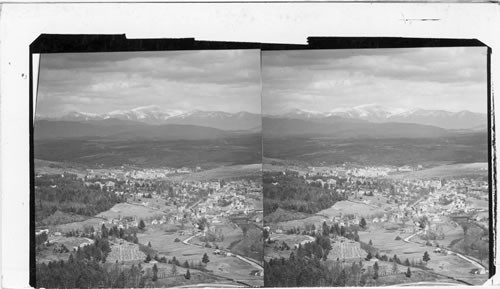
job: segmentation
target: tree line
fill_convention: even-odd
[[[112,192],[104,191],[94,188],[85,186],[83,180],[77,178],[76,175],[66,174],[64,176],[58,175],[43,175],[35,179],[35,223],[43,225],[43,219],[58,211],[86,216],[94,216],[99,213],[107,210],[116,204],[123,201],[121,197]]]
[[[311,214],[315,213],[332,206],[337,202],[346,199],[343,195],[332,190],[326,189],[320,186],[306,184],[304,179],[299,177],[298,174],[291,172],[284,173],[265,172],[263,178],[264,208],[265,214],[270,214],[280,208],[285,210],[296,211]]]

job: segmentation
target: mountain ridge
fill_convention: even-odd
[[[389,107],[373,104],[369,104],[348,108],[339,108],[326,112],[322,112],[298,109],[293,109],[282,114],[266,115],[267,117],[278,118],[285,118],[311,120],[319,121],[323,122],[327,119],[333,117],[340,117],[346,119],[371,122],[374,123],[388,123],[392,122],[403,123],[411,123],[434,126],[446,129],[475,129],[479,127],[486,129],[487,121],[487,117],[486,113],[469,112],[465,110],[454,112],[443,110],[433,110],[417,108],[411,109],[405,109]]]
[[[243,111],[232,113],[220,111],[212,111],[194,110],[190,111],[172,110],[163,109],[155,105],[151,105],[125,110],[116,110],[101,114],[71,111],[59,116],[49,116],[37,115],[37,120],[64,121],[91,122],[100,121],[110,119],[117,119],[127,121],[134,121],[149,124],[161,125],[164,124],[180,124],[210,127],[223,130],[251,130],[261,126],[261,115]]]

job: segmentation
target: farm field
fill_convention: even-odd
[[[131,243],[120,239],[119,243],[113,242],[110,245],[112,251],[109,254],[106,261],[110,263],[115,263],[116,261],[120,262],[141,261],[145,259],[146,255],[139,250],[139,246],[137,244]]]
[[[358,242],[348,240],[344,240],[344,242],[338,241],[332,241],[331,245],[332,247],[328,255],[328,259],[332,260],[347,261],[351,262],[354,261],[358,261],[362,260],[366,257],[367,253],[360,248],[360,243]]]

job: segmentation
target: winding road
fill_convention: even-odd
[[[249,264],[259,270],[263,270],[263,266],[262,266],[256,261],[233,253],[228,251],[219,249],[219,251],[224,252],[230,253],[237,258]],[[197,233],[197,234],[191,236],[183,240],[182,243],[189,246],[195,246],[201,248],[208,249],[205,247],[200,245],[189,243],[190,240],[197,236],[201,235],[201,233]],[[211,273],[212,274],[218,277],[221,277],[226,279],[227,280],[241,284],[250,287],[255,287],[250,284],[248,284],[242,281]],[[199,287],[204,287],[207,285],[206,287],[212,287],[213,285],[214,284],[200,284],[196,286]],[[221,286],[224,287],[232,287],[230,286]],[[216,286],[219,287],[219,285]]]
[[[450,250],[447,247],[446,250],[457,256],[462,259],[472,264],[482,271],[486,272],[488,270],[483,265],[467,256],[464,255],[460,253]],[[403,239],[405,241],[403,242],[421,245],[420,243],[415,242],[411,241],[411,237],[412,238],[423,231],[419,231]]]
[[[259,270],[263,270],[263,266],[258,263],[259,262],[250,258],[239,255],[232,252],[220,249],[218,249],[219,251],[227,253],[230,253],[235,257],[251,265],[257,269]],[[198,233],[194,235],[189,237],[182,241],[183,244],[193,246],[204,248],[206,247],[196,244],[189,243],[189,241],[195,237],[200,235],[202,233]]]

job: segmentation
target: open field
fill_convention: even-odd
[[[229,249],[232,244],[243,239],[243,233],[240,227],[237,225],[228,221],[221,224],[212,225],[216,231],[221,231],[224,238],[222,241],[214,242],[210,242],[208,243],[216,245],[221,249]],[[195,236],[190,242],[194,244],[204,245],[205,243],[200,240],[201,236]]]
[[[143,219],[154,218],[162,215],[163,213],[160,211],[140,205],[138,205],[127,203],[120,203],[115,205],[107,211],[99,213],[96,217],[108,219],[114,218],[125,217],[136,217],[139,219]]]
[[[261,176],[262,165],[258,163],[256,164],[248,164],[240,165],[224,166],[204,171],[194,173],[186,175],[182,175],[173,177],[175,179],[180,179],[192,181],[206,181],[215,180],[236,178],[249,177],[257,177]]]
[[[334,216],[350,214],[354,214],[361,217],[366,216],[378,214],[384,212],[384,209],[380,207],[376,207],[362,203],[349,201],[339,201],[329,208],[321,211],[316,214],[319,215],[330,217],[330,218]]]
[[[310,236],[306,235],[286,234],[277,234],[273,233],[268,237],[272,240],[280,243],[283,242],[287,243],[287,245],[291,248],[292,248],[296,245],[300,244],[301,242],[308,241],[314,241],[314,238]]]
[[[106,222],[103,218],[93,217],[80,222],[75,222],[64,224],[57,225],[53,226],[48,226],[49,230],[53,232],[59,232],[63,233],[72,231],[77,230],[81,231],[85,229],[86,227],[90,227],[99,228],[102,224]]]
[[[69,257],[71,253],[70,252],[62,253],[58,253],[54,252],[52,247],[46,247],[48,248],[44,248],[41,250],[37,250],[36,253],[36,263],[46,263],[46,264],[53,261],[58,261],[62,260],[66,261]]]
[[[310,225],[322,223],[329,220],[324,216],[317,215],[313,215],[302,219],[297,219],[280,222],[269,224],[269,225],[272,229],[276,229],[278,228],[284,230],[285,230],[298,227],[303,228],[307,225],[309,224]]]
[[[421,170],[411,172],[395,174],[389,176],[389,178],[396,179],[426,179],[431,178],[454,177],[470,175],[479,175],[488,176],[488,163],[484,162],[478,162],[476,163],[467,163],[455,164],[443,165]]]
[[[196,263],[200,262],[204,253],[208,254],[210,262],[207,264],[206,269],[217,275],[238,280],[244,280],[244,282],[258,285],[263,283],[262,277],[250,275],[251,271],[255,270],[255,267],[234,257],[227,257],[213,254],[215,248],[204,248],[173,241],[177,238],[184,240],[187,236],[182,236],[177,233],[168,233],[164,231],[161,226],[147,227],[145,232],[137,234],[140,243],[145,244],[151,242],[152,248],[158,251],[158,253],[166,255],[169,260],[174,256],[182,263],[185,261]]]
[[[90,218],[89,217],[80,215],[77,214],[64,212],[57,210],[57,211],[50,215],[46,217],[42,220],[36,223],[37,226],[49,226],[54,225],[81,222],[86,220]]]
[[[47,263],[51,261],[65,260],[66,261],[69,257],[74,248],[79,246],[83,244],[93,243],[93,240],[87,239],[88,238],[72,237],[57,236],[55,237],[49,237],[48,241],[52,244],[51,245],[43,248],[42,250],[36,250],[36,259],[37,263]],[[53,250],[60,245],[64,245],[70,252],[60,253]]]
[[[85,167],[79,164],[70,163],[66,163],[54,161],[48,161],[39,159],[35,159],[35,163],[34,167],[35,171],[35,174],[61,174],[65,172],[75,174],[79,177],[85,177],[86,173]]]
[[[271,213],[265,214],[264,219],[265,224],[270,223],[285,222],[287,221],[303,219],[309,217],[310,215],[305,213],[293,211],[285,210],[281,208],[278,208],[278,209]]]
[[[434,247],[430,247],[411,243],[407,243],[402,240],[394,240],[399,235],[403,238],[408,236],[408,234],[404,235],[397,231],[389,231],[371,227],[366,231],[359,232],[360,240],[367,243],[372,239],[373,246],[380,250],[381,255],[385,254],[390,257],[395,254],[403,261],[407,259],[417,261],[422,259],[424,252],[428,252],[431,258],[426,267],[433,269],[433,272],[460,279],[473,284],[483,284],[486,280],[488,275],[473,275],[469,272],[476,267],[470,263],[454,255],[445,255],[438,253],[433,253]]]

